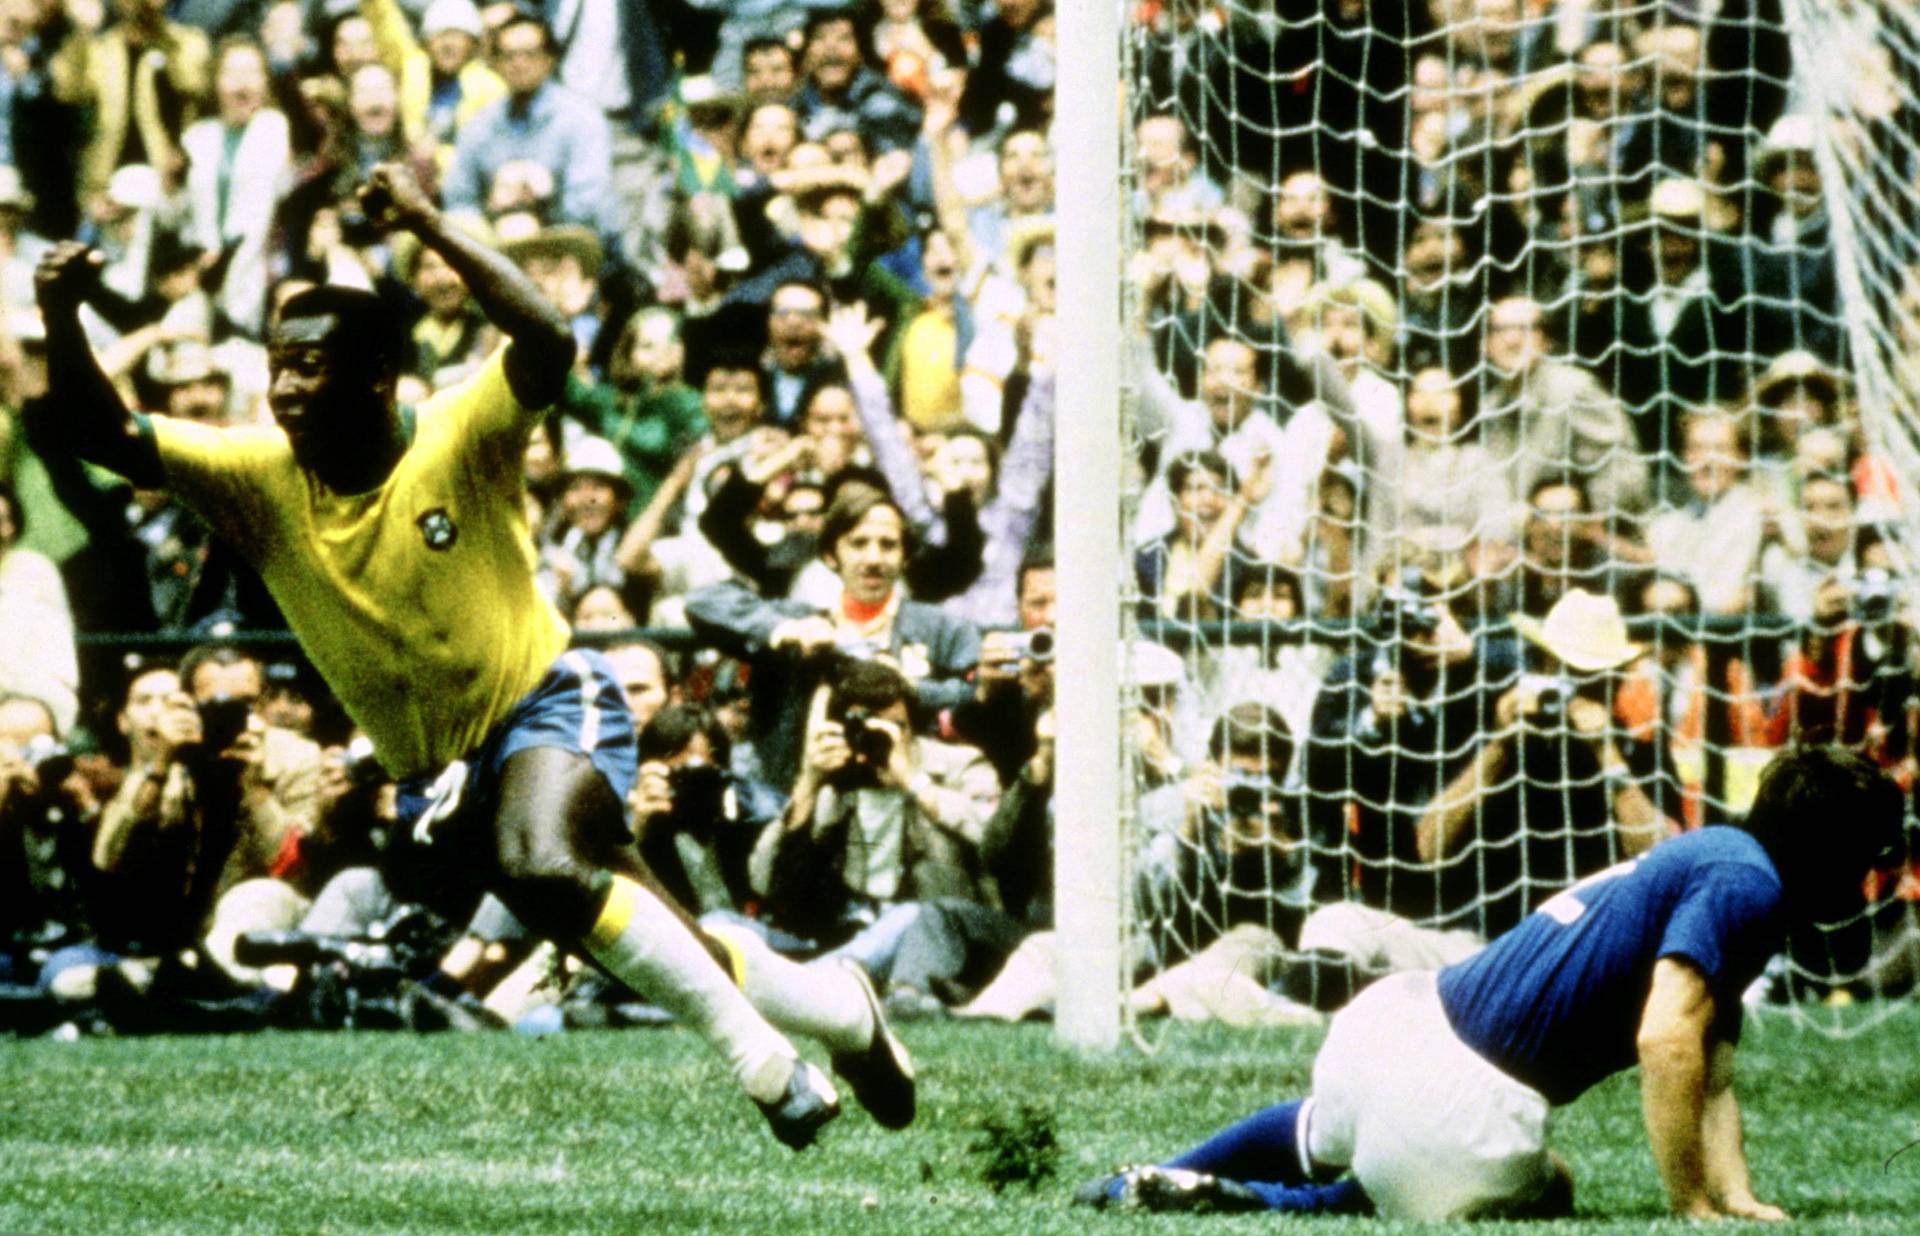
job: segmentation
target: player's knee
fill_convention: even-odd
[[[497,850],[498,894],[510,911],[537,934],[564,939],[576,937],[591,928],[597,909],[595,872],[560,838],[540,836],[535,829],[502,829]]]

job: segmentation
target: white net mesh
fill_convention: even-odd
[[[1678,830],[1741,816],[1767,759],[1793,742],[1846,742],[1911,783],[1919,718],[1908,550],[1920,528],[1920,359],[1920,19],[1905,4],[1748,0],[1695,4],[1425,0],[1226,5],[1169,0],[1136,8],[1127,27],[1130,431],[1141,467],[1125,489],[1133,573],[1122,598],[1139,634],[1130,663],[1135,945],[1143,970],[1212,955],[1272,990],[1326,1005],[1365,971],[1438,963],[1503,929],[1549,894]],[[1909,990],[1912,878],[1874,882],[1853,921],[1794,944],[1769,993],[1827,1027],[1872,1020],[1831,1006]],[[1179,1007],[1168,983],[1144,983],[1136,1008]]]

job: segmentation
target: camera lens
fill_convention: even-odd
[[[1236,785],[1228,788],[1226,796],[1227,813],[1235,817],[1253,817],[1263,814],[1264,808],[1263,794],[1258,787],[1247,785]]]
[[[1050,629],[1042,628],[1030,633],[1027,643],[1027,654],[1030,659],[1038,663],[1050,663],[1054,656],[1055,648],[1054,634]]]

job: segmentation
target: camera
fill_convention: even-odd
[[[1265,814],[1268,803],[1279,791],[1267,778],[1229,771],[1223,779],[1226,815],[1235,818],[1256,818]]]
[[[1438,631],[1440,618],[1436,604],[1415,587],[1403,582],[1382,589],[1373,608],[1372,625],[1379,636],[1385,638],[1396,636],[1430,638]]]
[[[1523,721],[1533,728],[1555,730],[1564,727],[1568,705],[1575,696],[1574,684],[1566,678],[1558,675],[1526,674],[1520,680],[1519,687],[1524,697],[1530,695],[1533,700],[1533,710],[1523,715]]]
[[[1884,625],[1894,619],[1898,606],[1898,583],[1888,571],[1882,568],[1870,568],[1861,571],[1853,587],[1852,598],[1853,615],[1862,625]]]
[[[387,779],[387,773],[376,757],[372,742],[364,735],[356,735],[345,748],[342,757],[342,765],[352,785],[357,788],[371,788],[384,783]]]
[[[341,210],[338,216],[338,223],[342,243],[355,248],[366,248],[380,243],[386,237],[383,229],[355,205]]]
[[[34,771],[44,792],[66,780],[74,765],[74,757],[66,746],[50,735],[38,734],[29,739],[23,752],[23,759]]]
[[[893,740],[888,732],[874,724],[870,714],[865,708],[849,708],[841,722],[845,740],[855,761],[871,767],[885,765],[891,757]]]
[[[202,730],[200,749],[209,756],[217,757],[231,746],[246,729],[252,713],[252,701],[243,698],[216,696],[197,703]]]
[[[667,775],[674,819],[691,829],[702,830],[709,828],[725,814],[726,777],[722,769],[704,760],[690,758],[683,763],[670,769]]]
[[[1028,660],[1038,664],[1050,664],[1054,657],[1055,648],[1054,633],[1050,628],[1040,628],[1035,630],[1016,633],[1010,636],[1007,643],[1008,651],[1018,659]]]

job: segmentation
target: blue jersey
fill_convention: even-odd
[[[1661,843],[1637,859],[1609,868],[1561,892],[1474,957],[1439,972],[1438,993],[1452,1026],[1463,1041],[1506,1073],[1558,1104],[1571,1101],[1598,1081],[1636,1063],[1636,1035],[1657,959],[1683,957],[1704,974],[1716,1006],[1715,1036],[1732,1042],[1738,1035],[1742,993],[1782,943],[1781,883],[1768,857],[1752,836],[1732,827],[1708,827]]]

